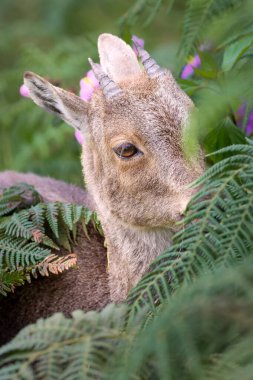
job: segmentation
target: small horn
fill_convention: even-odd
[[[156,62],[149,54],[149,53],[140,46],[138,42],[135,38],[132,38],[133,42],[138,52],[138,55],[148,75],[152,78],[161,76],[165,74],[165,72]]]
[[[99,83],[104,94],[107,99],[114,97],[122,93],[123,92],[112,79],[110,79],[108,75],[103,72],[101,65],[93,62],[91,58],[87,58],[90,64],[95,76],[99,82]]]

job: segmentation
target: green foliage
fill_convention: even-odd
[[[120,306],[108,305],[101,313],[91,312],[85,314],[81,311],[77,311],[73,313],[73,319],[68,319],[60,314],[56,314],[46,321],[40,320],[36,327],[36,332],[32,326],[26,328],[19,336],[17,344],[13,341],[13,345],[2,349],[2,353],[10,358],[10,367],[0,369],[0,375],[1,379],[10,379],[12,375],[22,379],[34,378],[55,379],[59,378],[64,379],[75,379],[98,378],[103,379],[105,376],[105,370],[108,359],[118,349],[122,343],[128,339],[125,335],[120,333],[124,325],[124,316],[126,307]],[[24,348],[28,350],[26,355],[21,358],[18,351]],[[26,338],[29,334],[30,336],[29,343]],[[10,351],[14,354],[11,359]],[[35,362],[38,363],[32,368]],[[11,363],[15,359],[15,364]],[[43,339],[39,340],[41,335]]]
[[[193,113],[191,121],[184,131],[183,141],[186,157],[193,162],[199,151],[198,144],[202,145],[208,154],[232,144],[241,144],[246,142],[244,135],[252,132],[248,125],[249,116],[252,110],[252,87],[249,80],[253,73],[252,58],[251,60],[253,37],[253,30],[250,23],[253,15],[253,7],[250,1],[244,0],[240,2],[226,1],[194,1],[188,1],[188,7],[185,17],[185,30],[182,41],[180,51],[183,56],[194,52],[200,56],[201,64],[194,72],[190,79],[180,81],[180,85],[193,98],[199,110]],[[221,154],[216,156],[209,156],[209,164],[226,157]],[[246,111],[238,111],[243,104]],[[240,11],[240,18],[237,16]],[[237,126],[240,125],[241,131]]]
[[[40,246],[36,243],[30,243],[25,239],[20,239],[18,238],[14,239],[10,237],[6,237],[3,233],[0,237],[0,245],[1,255],[0,268],[8,267],[10,270],[14,270],[20,267],[25,267],[42,261],[45,257],[49,255],[51,251]]]
[[[253,42],[253,35],[251,34],[241,38],[237,41],[232,43],[225,48],[222,64],[222,70],[225,71],[231,70],[233,66],[238,62],[251,46]]]
[[[237,265],[232,268],[219,270],[212,274],[202,271],[202,275],[190,286],[186,283],[178,290],[177,294],[173,297],[158,310],[153,318],[140,333],[132,346],[125,348],[124,370],[120,369],[120,379],[128,379],[131,374],[140,377],[142,373],[149,368],[150,375],[144,378],[173,379],[215,379],[214,374],[219,366],[214,367],[219,363],[226,360],[224,356],[230,356],[230,366],[224,368],[219,375],[221,379],[230,379],[234,369],[238,374],[249,373],[252,368],[252,358],[250,353],[252,348],[253,338],[252,330],[253,324],[250,316],[253,310],[251,284],[253,279],[250,267],[252,260],[252,256],[241,265]],[[237,357],[239,350],[242,346],[245,350],[242,356]]]
[[[29,279],[31,274],[35,277],[37,272],[43,275],[47,275],[50,273],[59,273],[68,268],[76,264],[76,257],[69,255],[61,257],[52,254],[53,251],[58,250],[62,247],[70,251],[72,246],[76,243],[77,224],[81,223],[87,236],[87,224],[92,222],[95,228],[101,232],[101,228],[95,214],[90,211],[83,206],[58,202],[52,203],[43,203],[40,196],[33,187],[22,183],[20,186],[14,186],[4,190],[3,194],[0,198],[1,215],[0,218],[0,293],[6,295],[6,291],[12,291],[16,285],[23,284],[25,279]]]
[[[217,127],[212,130],[203,138],[202,145],[206,152],[209,153],[215,152],[215,151],[224,147],[229,146],[235,144],[245,144],[246,140],[245,141],[245,136],[242,130],[241,130],[234,124],[230,118],[226,118],[220,122]],[[219,161],[225,155],[221,152],[220,154],[210,155],[208,158],[208,160],[214,163]]]
[[[234,1],[236,0],[187,0],[187,9],[185,13],[184,22],[183,34],[179,51],[182,58],[186,57],[197,49],[201,43],[203,35],[206,30],[208,24],[212,23],[213,19],[219,17],[225,13],[230,12],[234,8],[238,9],[240,5],[244,0]]]
[[[237,61],[238,54],[231,58],[230,63],[234,60],[234,66],[229,70],[224,71],[221,67],[224,61],[224,52],[214,49],[206,55],[215,59],[217,67],[207,69],[207,59],[202,53],[201,57],[202,63],[200,69],[196,69],[194,77],[189,80],[181,80],[180,83],[185,90],[192,96],[198,107],[198,111],[193,112],[191,121],[185,129],[183,138],[185,154],[190,160],[198,154],[198,142],[202,145],[207,153],[211,153],[217,150],[232,144],[237,144],[246,143],[245,134],[251,134],[251,129],[248,125],[249,116],[252,111],[252,89],[248,80],[251,76],[253,67],[249,56]],[[246,105],[244,115],[240,115],[239,110],[242,104]],[[217,158],[210,156],[209,161],[213,164]],[[220,154],[219,159],[224,158]],[[241,130],[237,127],[240,125]]]
[[[6,111],[0,113],[0,170],[11,168],[18,171],[29,171],[62,179],[68,182],[82,184],[83,179],[81,174],[80,155],[80,148],[74,137],[74,132],[72,128],[36,107],[30,99],[22,98],[19,94],[19,88],[23,82],[23,71],[30,70],[36,72],[56,82],[65,89],[69,89],[77,93],[79,92],[79,81],[89,69],[87,57],[92,56],[95,60],[97,54],[95,40],[98,33],[92,27],[92,15],[94,20],[97,16],[98,6],[90,4],[87,13],[87,4],[78,0],[62,2],[58,0],[26,0],[22,6],[19,0],[10,1],[2,0],[0,6],[0,18],[4,31],[4,35],[0,43],[1,54],[0,99],[1,109]],[[108,15],[103,15],[103,10],[100,14],[106,29]],[[70,15],[83,18],[69,24]]]
[[[35,204],[41,201],[40,195],[35,191],[33,187],[26,184],[21,184],[18,186],[13,186],[4,190],[2,195],[0,197],[0,217],[7,215],[14,211],[17,211],[22,208],[31,205]]]
[[[150,24],[157,14],[164,2],[167,8],[165,12],[169,13],[173,6],[175,0],[169,0],[165,1],[161,0],[137,0],[127,11],[119,20],[121,31],[122,37],[129,43],[131,43],[131,29],[137,22],[141,22],[145,28]]]
[[[0,271],[0,294],[6,296],[8,292],[13,292],[16,286],[18,286],[23,285],[28,278],[26,274],[22,269],[10,272],[6,269]]]

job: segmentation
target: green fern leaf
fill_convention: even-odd
[[[71,246],[73,242],[72,238],[71,237],[70,231],[63,218],[61,214],[60,213],[58,220],[58,244],[62,246],[67,250],[70,252],[71,252]]]
[[[33,242],[29,242],[25,239],[19,238],[7,237],[1,234],[0,237],[0,270],[7,266],[11,270],[16,270],[20,267],[26,267],[37,263],[41,261],[51,253],[51,251],[42,247],[37,243]]]
[[[59,232],[58,221],[59,205],[58,203],[47,203],[45,206],[47,220],[52,231],[56,237],[57,238],[59,238]]]
[[[21,203],[17,201],[15,202],[11,201],[13,202],[4,203],[0,204],[0,217],[8,214],[15,210],[19,205]]]
[[[73,209],[72,212],[73,210],[73,224],[75,224],[79,221],[80,221],[84,207],[79,205],[72,205]]]
[[[60,205],[61,215],[65,223],[69,229],[70,230],[72,230],[73,226],[73,208],[71,204],[67,204],[63,203]]]
[[[60,250],[59,246],[49,237],[46,235],[42,235],[41,240],[40,242],[44,245],[51,248],[55,250]],[[36,241],[35,238],[34,240]]]
[[[72,232],[73,236],[73,240],[76,244],[77,227],[77,223],[81,220],[83,210],[83,206],[77,205],[72,205],[73,217],[73,225]]]
[[[27,239],[31,238],[34,227],[33,223],[29,220],[29,215],[25,209],[21,211],[12,215],[6,220],[4,222],[0,223],[0,229],[4,229],[4,231],[7,235],[17,237],[22,237],[26,239]]]
[[[29,210],[30,217],[32,222],[36,229],[38,229],[43,233],[45,233],[45,228],[44,224],[45,216],[45,204],[41,203],[39,203],[36,205],[31,207]]]
[[[19,185],[10,187],[4,190],[2,194],[0,194],[0,217],[9,214],[15,210],[19,208],[24,208],[33,204],[38,203],[41,199],[39,194],[35,190],[32,186],[22,183]]]
[[[16,286],[18,286],[23,285],[26,279],[26,276],[22,270],[12,272],[4,271],[0,271],[0,295],[6,296],[8,292],[13,292]]]

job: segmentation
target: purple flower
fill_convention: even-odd
[[[235,117],[238,127],[242,129],[243,127],[243,122],[245,115],[247,105],[246,105],[245,101],[238,109],[235,115]],[[253,132],[253,110],[249,113],[248,118],[246,124],[245,131],[246,135],[251,135]]]
[[[251,111],[251,112],[248,119],[246,127],[246,133],[247,135],[251,135],[253,132],[253,111]]]
[[[86,74],[86,76],[80,80],[80,96],[84,101],[89,102],[91,99],[93,93],[96,88],[99,88],[99,83],[94,74],[92,70],[89,70]],[[84,141],[84,137],[80,131],[76,131],[75,133],[75,137],[79,144],[82,145]]]
[[[139,38],[135,35],[132,36],[132,40],[133,42],[132,47],[136,55],[138,55],[138,53],[137,49],[135,45],[135,43],[139,46],[143,48],[144,48],[144,40],[140,38]]]
[[[200,66],[201,64],[201,60],[199,55],[197,53],[194,57],[190,57],[190,58],[188,61],[187,65],[185,65],[181,74],[181,78],[183,79],[187,79],[189,77],[194,73],[194,69]]]
[[[80,84],[80,96],[84,101],[89,102],[93,93],[94,89],[94,88],[91,83],[86,76],[85,78],[81,79]]]
[[[99,87],[99,83],[94,74],[92,70],[89,70],[84,78],[81,79],[80,84],[80,97],[85,101],[89,102],[95,89]]]
[[[28,87],[24,84],[22,86],[21,84],[19,91],[21,96],[25,97],[29,97],[29,91]]]
[[[79,144],[82,145],[84,142],[84,138],[82,133],[78,130],[76,130],[75,133],[75,137]]]
[[[93,87],[97,88],[99,87],[99,83],[92,70],[89,70],[86,75],[86,76],[89,80],[93,86]]]

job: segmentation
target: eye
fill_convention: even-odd
[[[123,143],[113,148],[113,150],[117,155],[119,157],[123,159],[127,159],[131,158],[136,155],[143,154],[136,146],[130,143]]]

